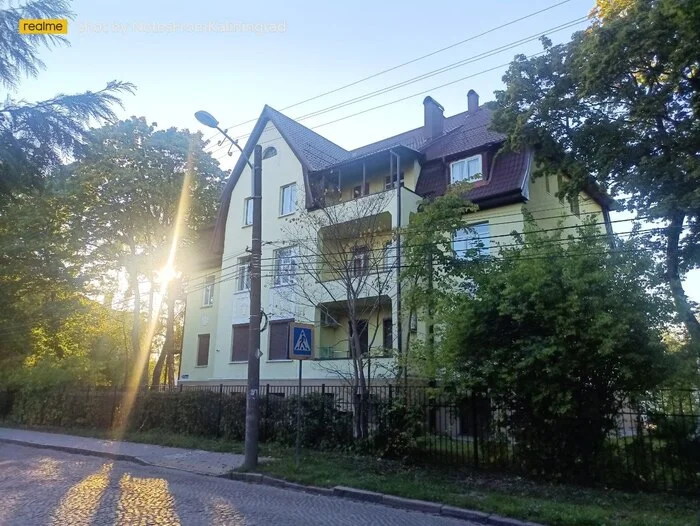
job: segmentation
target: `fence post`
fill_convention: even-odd
[[[325,383],[322,383],[321,388],[321,429],[325,429],[325,407],[326,403],[325,390]]]
[[[221,383],[219,387],[218,411],[217,418],[217,428],[216,432],[217,436],[220,436],[220,429],[222,414],[222,406],[223,388],[223,384]]]
[[[474,465],[477,469],[479,466],[479,442],[478,437],[479,431],[477,422],[477,418],[476,397],[472,391],[470,398],[471,398],[472,411],[473,431],[474,431],[473,436],[474,460]]]
[[[393,386],[394,385],[390,384],[388,386],[388,403],[390,410],[393,406]]]
[[[181,382],[179,385],[179,392],[182,392],[183,388],[183,384]]]
[[[269,408],[270,400],[270,396],[269,392],[270,388],[269,382],[265,388],[265,406],[264,425],[263,429],[264,435],[264,440],[270,440],[270,412]]]

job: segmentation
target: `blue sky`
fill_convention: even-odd
[[[73,0],[74,21],[69,24],[69,46],[42,53],[47,69],[36,79],[27,79],[13,96],[29,100],[47,99],[59,92],[68,93],[99,89],[112,79],[136,83],[137,93],[124,99],[125,109],[119,116],[142,115],[161,126],[199,129],[212,136],[192,118],[196,109],[208,109],[227,127],[257,117],[265,103],[279,109],[431,52],[559,2],[555,0],[495,0],[488,2],[433,0],[429,2],[385,2],[362,0],[348,2],[268,0],[264,3],[206,0],[195,2],[112,0]],[[551,10],[349,88],[285,111],[293,119],[503,46],[586,16],[594,0],[571,0]],[[445,107],[446,116],[466,110],[466,92],[474,88],[484,101],[493,99],[493,91],[502,88],[503,67],[483,74],[479,73],[509,61],[517,53],[531,54],[542,50],[539,42],[530,42],[344,108],[301,121],[310,128],[385,103],[426,90]],[[322,127],[316,130],[345,148],[352,148],[422,125],[422,95]],[[700,302],[700,272],[695,272],[687,284],[689,295]],[[582,25],[549,34],[554,43],[565,40]],[[228,168],[234,161],[214,147],[214,155]],[[251,131],[251,124],[230,129],[234,137]],[[474,77],[439,89],[434,87],[476,73]],[[208,30],[228,24],[230,31]]]

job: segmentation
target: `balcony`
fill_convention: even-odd
[[[332,191],[326,195],[323,201],[323,205],[317,213],[326,215],[331,220],[335,222],[345,222],[372,215],[387,213],[391,215],[391,228],[407,225],[411,214],[416,212],[419,204],[422,200],[421,196],[403,186],[397,191],[396,189],[382,190],[358,195],[348,192],[340,192]],[[401,199],[401,216],[399,222],[398,209],[399,192]]]
[[[393,353],[394,343],[393,337],[394,329],[391,298],[387,296],[362,299],[355,304],[356,320],[359,335],[360,347],[364,356],[368,358],[384,358],[391,357]],[[350,349],[350,342],[352,334],[346,306],[343,300],[321,304],[317,309],[317,317],[320,327],[318,332],[319,344],[317,356],[318,360],[346,360],[351,358]]]
[[[325,346],[319,347],[319,353],[317,359],[320,360],[349,360],[351,357],[350,352],[346,344],[345,348],[340,348],[337,346]],[[393,349],[389,348],[389,349],[382,347],[373,347],[369,350],[369,354],[364,354],[368,358],[391,358],[393,355]]]

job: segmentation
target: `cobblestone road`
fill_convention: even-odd
[[[0,444],[0,525],[107,525],[118,524],[141,525],[189,525],[212,524],[239,526],[267,525],[340,526],[376,525],[381,526],[468,526],[468,522],[331,497],[317,496],[278,488],[248,484],[159,468],[146,467],[130,463],[12,445]]]

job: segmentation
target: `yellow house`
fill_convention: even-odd
[[[555,177],[532,178],[533,152],[501,152],[504,136],[489,129],[492,113],[473,90],[467,94],[467,110],[446,118],[442,106],[429,96],[423,102],[423,124],[413,130],[349,151],[266,105],[243,151],[249,157],[258,143],[263,149],[262,304],[268,323],[261,337],[261,385],[278,386],[296,383],[297,365],[288,359],[289,329],[292,321],[314,324],[314,358],[304,369],[305,382],[310,385],[339,383],[353,373],[348,344],[354,330],[349,326],[348,307],[353,307],[361,350],[386,371],[391,371],[395,352],[402,352],[411,333],[422,333],[423,324],[402,312],[400,283],[401,253],[396,237],[423,200],[443,194],[451,183],[467,180],[474,184],[467,198],[480,208],[470,215],[470,231],[455,235],[454,251],[464,250],[478,241],[491,253],[512,242],[511,232],[523,230],[523,212],[529,210],[541,228],[572,227],[590,214],[609,229],[609,200],[593,187],[570,202],[556,197],[559,184]],[[201,262],[189,280],[180,376],[181,383],[210,384],[243,384],[246,380],[248,352],[249,276],[252,212],[250,169],[242,155],[225,187],[212,244],[212,254],[198,254]]]

